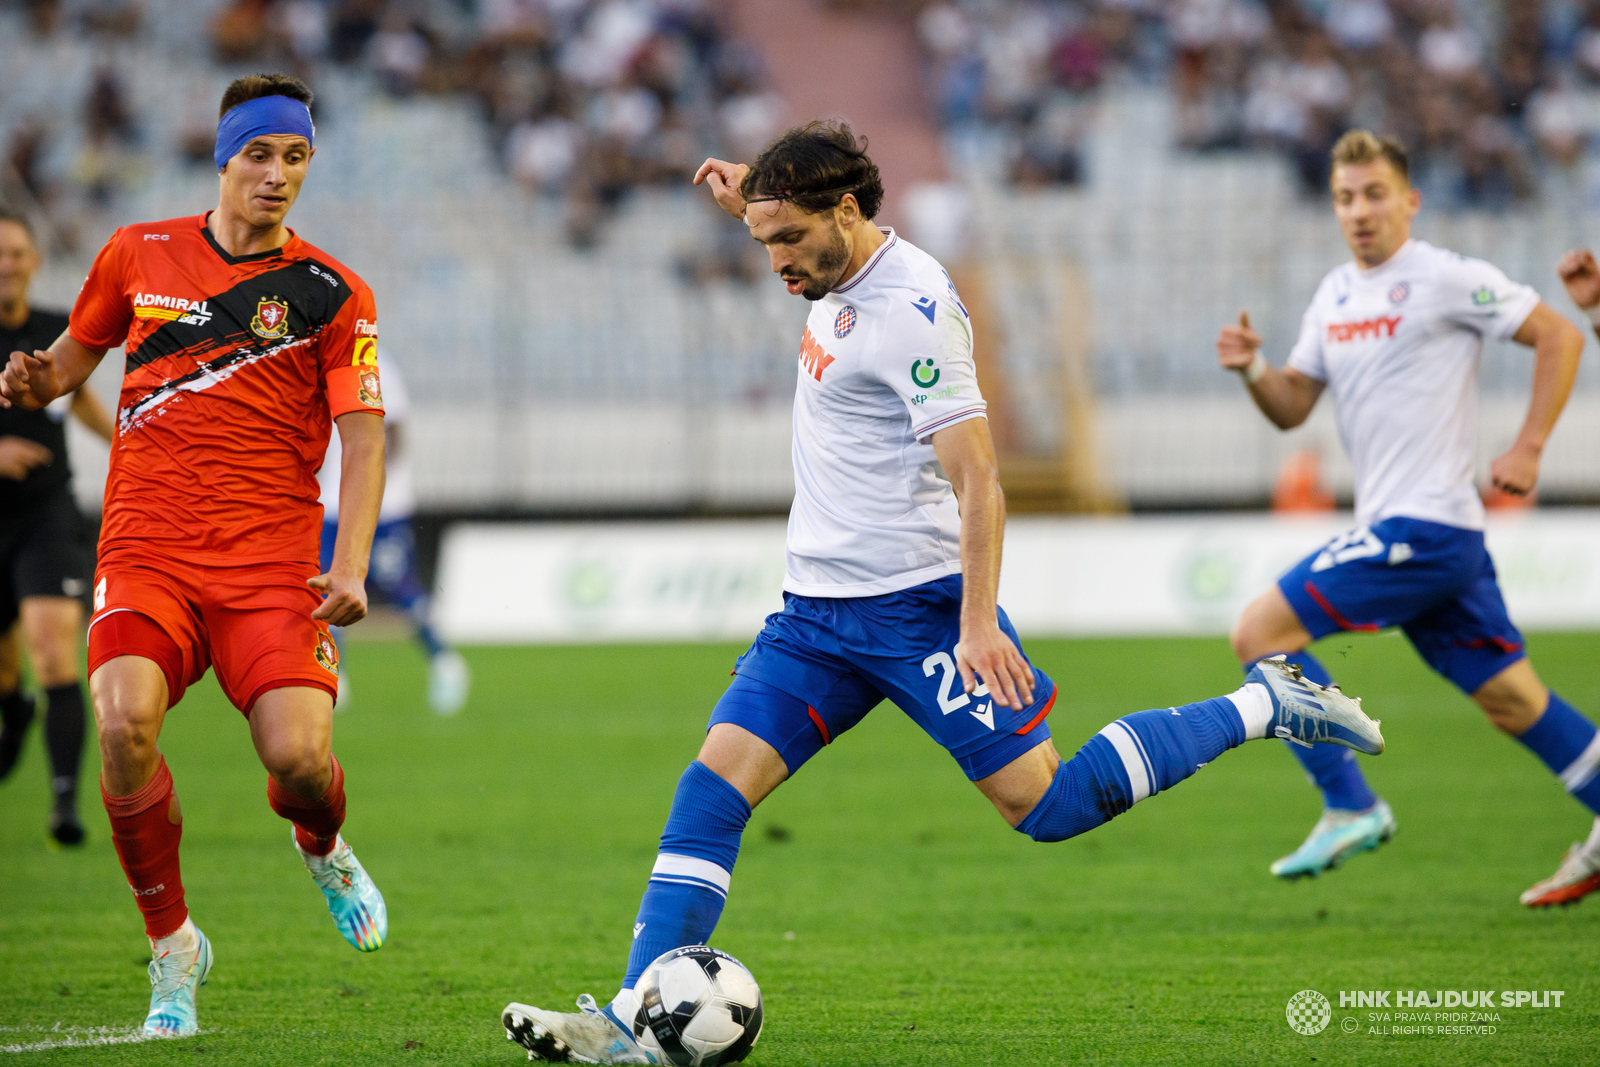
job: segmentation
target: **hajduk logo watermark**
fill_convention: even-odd
[[[1330,1003],[1326,997],[1316,990],[1304,989],[1293,995],[1287,1003],[1286,1015],[1289,1026],[1297,1032],[1304,1035],[1315,1035],[1325,1029],[1330,1021],[1332,1012]]]
[[[1533,1008],[1537,1009],[1560,1008],[1565,994],[1563,990],[1346,990],[1338,992],[1340,1009],[1366,1009],[1360,1018],[1349,1016],[1341,1020],[1340,1029],[1350,1035],[1362,1030],[1371,1035],[1484,1036],[1497,1033],[1503,1017],[1498,1009]],[[1317,990],[1299,990],[1288,1002],[1286,1016],[1291,1029],[1308,1036],[1321,1033],[1331,1023],[1332,1009],[1330,1001]]]

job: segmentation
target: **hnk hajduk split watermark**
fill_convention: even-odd
[[[1339,1029],[1350,1035],[1361,1031],[1374,1036],[1485,1036],[1495,1034],[1505,1019],[1500,1009],[1540,1009],[1561,1008],[1565,990],[1409,990],[1345,990],[1339,992],[1339,1009],[1358,1009],[1358,1014],[1342,1018]],[[1289,1026],[1297,1032],[1308,1036],[1321,1033],[1332,1021],[1334,1010],[1330,1000],[1317,990],[1301,990],[1288,1000],[1286,1015]]]

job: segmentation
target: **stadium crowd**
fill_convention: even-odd
[[[916,16],[934,97],[945,127],[958,134],[976,127],[1007,130],[1011,177],[1022,182],[1074,182],[1083,176],[1083,139],[1097,88],[1113,77],[1168,83],[1175,98],[1177,140],[1194,151],[1256,147],[1281,151],[1294,160],[1307,192],[1322,195],[1328,150],[1341,131],[1356,124],[1395,134],[1414,148],[1421,183],[1435,203],[1492,205],[1534,196],[1542,169],[1570,167],[1582,156],[1593,121],[1585,89],[1600,81],[1600,4],[1589,0],[1509,0],[1503,5],[1446,0],[1074,0],[1054,3],[1002,3],[991,0],[936,0]]]
[[[1321,195],[1329,145],[1350,124],[1397,134],[1414,148],[1418,181],[1435,204],[1493,206],[1534,196],[1547,175],[1576,165],[1597,126],[1592,88],[1600,82],[1600,0],[1204,0],[879,0],[894,14],[912,20],[925,55],[930,104],[950,136],[999,153],[1010,180],[1029,185],[1072,184],[1086,175],[1085,140],[1101,88],[1112,81],[1167,84],[1173,94],[1177,143],[1193,152],[1257,147],[1292,158],[1307,192]],[[208,8],[209,49],[220,65],[282,65],[314,84],[332,66],[365,71],[389,94],[466,93],[478,101],[487,131],[507,172],[531,192],[566,200],[574,242],[587,243],[606,212],[637,185],[680,182],[708,153],[746,158],[777,130],[784,116],[755,49],[732,38],[712,0],[225,0]],[[10,176],[46,205],[65,182],[91,204],[103,204],[131,172],[141,130],[117,66],[106,65],[80,107],[84,150],[55,184],[40,166],[51,130],[23,120],[6,134]],[[25,14],[38,41],[70,33],[114,40],[139,34],[145,7],[135,0],[0,0]],[[197,125],[187,147],[196,161],[208,159],[207,130]]]
[[[766,90],[763,66],[756,51],[730,39],[708,0],[227,0],[211,9],[210,49],[220,65],[274,66],[293,71],[314,86],[330,66],[366,69],[383,90],[399,98],[419,93],[468,93],[479,103],[488,132],[508,173],[531,191],[566,198],[571,209],[572,235],[580,245],[592,237],[595,223],[635,185],[684,181],[710,152],[750,154],[775,133],[781,116],[779,99]],[[141,6],[127,0],[12,0],[27,12],[33,33],[41,41],[58,34],[134,35],[140,30]],[[118,74],[108,65],[83,113],[90,140],[107,146],[132,144],[138,136]],[[36,163],[46,130],[23,126],[11,131],[10,155],[24,181],[44,200],[51,192]],[[198,128],[188,154],[199,163],[209,159],[210,146]],[[97,196],[109,196],[110,186],[101,181]],[[94,186],[78,167],[74,178]]]

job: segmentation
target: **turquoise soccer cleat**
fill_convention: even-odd
[[[197,987],[206,983],[213,964],[213,952],[208,938],[196,926],[197,948],[192,956],[185,952],[166,952],[151,961],[147,969],[153,986],[149,1011],[143,1027],[145,1033],[152,1037],[166,1038],[191,1036],[198,1033],[196,998]]]
[[[1274,862],[1270,868],[1271,873],[1280,878],[1291,880],[1303,877],[1313,877],[1342,865],[1345,860],[1363,851],[1375,850],[1394,835],[1397,824],[1390,806],[1380,798],[1372,807],[1360,812],[1326,808],[1303,844],[1292,853]]]
[[[1359,700],[1348,698],[1335,686],[1324,687],[1304,678],[1298,665],[1286,662],[1286,657],[1280,655],[1258,661],[1244,681],[1262,684],[1270,694],[1275,714],[1270,726],[1269,734],[1308,748],[1314,743],[1339,744],[1370,755],[1383,753],[1385,745],[1380,729],[1381,721],[1371,719],[1361,710]]]
[[[338,931],[348,942],[361,951],[374,951],[382,946],[387,932],[387,910],[382,894],[355,856],[340,834],[333,849],[326,857],[306,854],[295,839],[295,845],[313,879],[322,891]]]

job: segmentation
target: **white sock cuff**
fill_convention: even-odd
[[[731,873],[713,862],[694,857],[668,853],[659,853],[650,879],[654,881],[677,882],[694,885],[702,885],[726,897],[731,883]]]
[[[183,924],[171,934],[159,939],[150,939],[153,955],[168,952],[195,951],[198,944],[198,932],[190,917],[186,916]]]
[[[1275,714],[1271,697],[1265,685],[1252,681],[1226,697],[1234,704],[1244,724],[1247,739],[1264,739]]]

